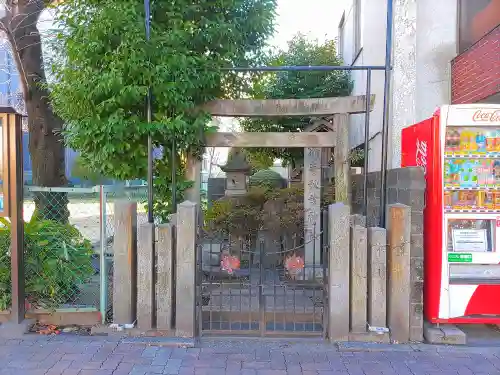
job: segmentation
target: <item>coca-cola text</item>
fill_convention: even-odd
[[[416,162],[417,166],[423,167],[424,171],[424,173],[426,172],[427,158],[427,142],[425,141],[420,141],[418,138],[416,141]]]
[[[487,111],[481,110],[477,110],[474,114],[472,120],[475,122],[500,122],[500,110]]]

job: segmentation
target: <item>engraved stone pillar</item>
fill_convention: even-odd
[[[157,248],[157,285],[158,291],[156,309],[156,314],[157,328],[161,330],[167,330],[171,329],[172,317],[173,293],[173,272],[172,264],[173,252],[175,248],[174,243],[174,225],[171,223],[167,224],[158,225]]]
[[[321,212],[320,208],[321,202],[321,148],[304,148],[304,203],[305,255],[305,275],[309,278],[313,278],[315,269],[320,270],[321,238],[320,239],[321,227]]]
[[[155,231],[153,223],[145,223],[140,226],[138,232],[138,240],[137,293],[137,325],[142,330],[149,330],[153,328],[154,324],[153,320],[154,318],[155,291],[154,276],[155,269],[154,264],[154,239]]]
[[[384,228],[373,227],[368,229],[368,315],[368,322],[370,326],[377,327],[386,327],[386,319],[387,277],[386,257],[387,239],[387,234]]]
[[[351,275],[350,286],[350,313],[351,331],[355,333],[361,333],[366,332],[367,326],[367,261],[367,231],[366,227],[355,224],[351,228],[351,244],[350,248],[351,254],[351,258],[350,271]]]
[[[408,342],[410,338],[409,326],[410,316],[410,295],[411,289],[410,266],[411,212],[411,207],[401,204],[393,204],[388,206],[389,213],[388,220],[388,252],[387,256],[388,260],[388,286],[387,295],[388,299],[387,312],[387,319],[392,339],[401,343]]]
[[[196,280],[195,276],[196,270],[196,248],[197,216],[198,204],[189,201],[185,201],[178,205],[177,220],[176,268],[176,273],[177,277],[176,284],[176,336],[186,338],[194,338],[196,332],[195,327],[196,299]]]
[[[337,203],[329,206],[329,215],[328,232],[329,236],[328,287],[328,335],[330,341],[347,341],[349,333],[350,313],[349,299],[350,283],[350,261],[349,256],[350,234],[350,207],[341,203]]]
[[[342,202],[347,205],[351,205],[350,167],[349,150],[349,118],[348,114],[336,114],[334,117],[334,125],[337,136],[337,144],[334,151],[335,188],[335,198],[336,202]]]
[[[115,203],[115,234],[113,247],[114,259],[113,286],[113,322],[119,324],[128,324],[132,323],[136,320],[137,286],[137,206],[136,202],[122,201]]]
[[[185,195],[187,200],[195,203],[200,204],[201,196],[201,176],[202,162],[198,159],[192,155],[188,155],[186,163],[186,179],[195,182],[191,188],[187,189]]]

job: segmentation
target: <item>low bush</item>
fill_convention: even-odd
[[[32,219],[24,225],[24,252],[26,301],[32,307],[37,308],[54,309],[68,302],[74,302],[79,292],[79,285],[87,281],[94,274],[91,259],[93,253],[90,241],[86,240],[74,226],[50,220],[42,220],[33,215]],[[10,307],[11,301],[11,256],[10,241],[11,223],[4,218],[0,218],[0,310],[4,310]]]
[[[230,235],[240,237],[255,235],[260,230],[267,230],[277,233],[288,232],[303,233],[304,227],[304,217],[306,213],[304,207],[304,187],[272,188],[265,186],[252,186],[245,195],[237,196],[226,196],[212,203],[205,215],[206,230],[211,233],[226,236]],[[330,183],[323,187],[321,199],[319,203],[322,210],[335,201],[334,184]]]

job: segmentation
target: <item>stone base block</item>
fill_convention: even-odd
[[[373,332],[355,333],[351,332],[349,335],[349,341],[355,342],[359,342],[382,343],[390,343],[390,338],[388,333],[380,334],[375,333]]]
[[[100,325],[100,324],[91,327],[91,333],[90,331],[91,336],[108,336],[125,337],[129,335],[128,329],[119,331],[119,330],[108,327],[110,326],[104,325]]]
[[[175,339],[175,330],[162,330],[158,329],[144,330],[139,329],[141,328],[124,329],[120,329],[112,328],[108,326],[104,325],[96,325],[91,328],[91,335],[98,336],[103,336],[120,337],[124,338],[129,337],[167,338]]]
[[[132,344],[152,346],[170,347],[179,348],[194,348],[197,342],[196,339],[185,338],[171,337],[131,337],[123,340],[122,343],[128,344]]]
[[[467,342],[467,337],[465,333],[457,327],[453,325],[439,325],[439,326],[425,322],[424,325],[424,337],[427,342],[433,344],[461,345],[465,345]]]

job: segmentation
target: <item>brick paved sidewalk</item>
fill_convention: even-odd
[[[203,340],[199,348],[188,349],[151,346],[104,338],[80,337],[37,337],[24,340],[11,340],[0,342],[0,375],[112,375],[151,375],[155,374],[186,375],[496,375],[500,374],[500,347],[443,347],[423,345],[411,346],[372,346],[368,347],[338,346],[309,341],[223,340]]]

